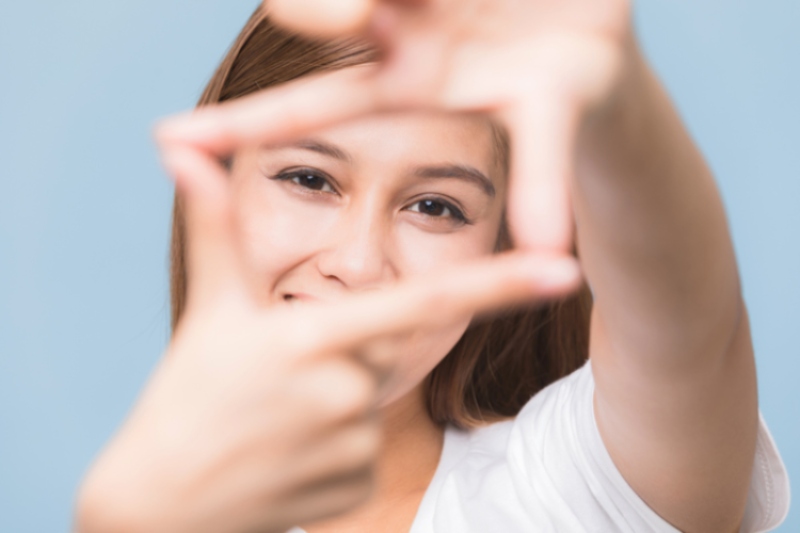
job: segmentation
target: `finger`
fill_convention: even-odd
[[[201,108],[190,113],[166,119],[156,128],[156,135],[160,142],[169,144],[180,143],[190,144],[220,156],[229,155],[237,146],[248,145],[255,146],[294,139],[306,133],[378,110],[380,103],[373,79],[376,65],[363,65],[309,77],[223,104]]]
[[[292,310],[298,313],[283,313],[276,323],[284,337],[290,339],[299,350],[316,351],[347,350],[374,339],[404,333],[422,328],[434,328],[447,326],[471,317],[476,313],[493,311],[509,306],[563,295],[576,288],[580,280],[580,272],[576,261],[568,257],[535,256],[514,253],[495,256],[463,266],[421,277],[380,291],[351,297],[335,306],[318,305]]]
[[[288,29],[307,35],[317,37],[337,37],[356,34],[366,29],[370,23],[371,19],[380,3],[378,0],[263,0],[264,7],[272,20]],[[406,8],[420,8],[430,4],[432,0],[384,0],[384,4],[393,4]]]
[[[373,494],[375,479],[374,467],[370,465],[358,470],[327,478],[320,479],[316,483],[295,491],[291,492],[279,500],[275,506],[268,507],[265,511],[265,518],[261,523],[268,522],[286,526],[281,531],[295,524],[307,524],[341,514],[365,502]]]
[[[237,296],[244,293],[244,273],[236,243],[236,235],[231,196],[225,171],[215,159],[195,149],[182,145],[162,145],[164,163],[168,171],[175,179],[177,191],[183,201],[187,233],[187,269],[189,304],[193,305],[219,298],[223,293]]]
[[[508,206],[508,219],[515,246],[529,251],[569,255],[572,243],[572,213],[569,189],[573,174],[577,128],[578,112],[563,96],[557,96],[555,92],[548,91],[544,94],[530,96],[526,103],[511,107],[505,114],[505,120],[509,127],[512,140],[512,156]]]
[[[265,0],[264,6],[272,20],[288,29],[308,35],[318,37],[333,37],[357,33],[366,27],[375,4],[377,0]]]
[[[381,96],[381,100],[390,107],[398,109],[413,108],[426,108],[435,105],[444,107],[449,103],[441,98],[447,78],[451,73],[448,64],[452,46],[451,37],[447,32],[430,32],[427,28],[417,29],[408,28],[402,33],[395,27],[402,25],[398,20],[407,14],[394,12],[388,7],[383,9],[385,25],[375,28],[383,42],[389,43],[390,50],[384,54],[381,73],[375,80],[377,91]]]
[[[374,378],[379,390],[381,390],[391,377],[391,373],[398,356],[398,345],[402,347],[402,339],[398,337],[384,336],[363,343],[353,348],[350,352],[351,357],[353,357],[361,367],[366,368]]]
[[[330,357],[312,360],[286,384],[286,392],[282,395],[291,407],[291,416],[296,419],[299,413],[314,413],[315,424],[303,424],[302,433],[298,436],[310,441],[322,438],[321,432],[326,432],[345,423],[369,418],[373,412],[375,399],[378,392],[378,385],[374,372],[355,362],[346,354],[330,353]]]
[[[348,475],[368,467],[373,463],[379,451],[381,440],[381,428],[377,416],[372,416],[336,428],[296,447],[294,460],[275,473],[276,478],[283,474],[282,470],[286,472],[286,481],[283,485],[288,488],[320,483],[324,480]]]

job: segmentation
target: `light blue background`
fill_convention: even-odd
[[[251,11],[255,1],[179,0],[104,2],[93,0],[18,2],[4,0],[0,15],[0,532],[63,532],[69,528],[73,491],[87,465],[122,420],[168,339],[167,249],[171,187],[159,167],[148,131],[157,117],[192,106],[213,69]],[[800,3],[795,0],[642,0],[638,6],[638,24],[644,45],[717,174],[726,201],[738,253],[757,348],[761,406],[794,480],[800,479],[800,350],[797,338],[800,327],[800,104]],[[800,512],[793,512],[780,532],[800,531]]]

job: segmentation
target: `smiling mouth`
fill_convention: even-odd
[[[298,294],[292,293],[287,293],[282,296],[283,301],[294,304],[301,302],[306,303],[319,301],[316,297],[310,295],[299,293]]]
[[[293,294],[284,294],[282,299],[284,303],[290,305],[288,306],[293,307],[299,304],[302,300],[303,299],[298,297]]]
[[[305,304],[318,303],[322,303],[326,300],[320,298],[316,295],[309,294],[302,292],[288,292],[281,295],[281,299],[285,302],[293,305],[298,304],[301,302]]]

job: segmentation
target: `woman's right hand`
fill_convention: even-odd
[[[259,304],[239,245],[231,198],[224,173],[212,157],[179,145],[163,146],[166,164],[175,178],[185,209],[188,236],[189,301],[167,352],[123,427],[94,464],[79,493],[77,520],[78,532],[276,532],[347,510],[366,498],[371,488],[371,467],[380,443],[380,427],[374,408],[382,377],[391,366],[391,354],[370,347],[414,329],[439,327],[503,306],[563,294],[579,282],[578,266],[564,259],[507,255],[400,283],[387,289],[349,297],[333,304],[266,307]]]

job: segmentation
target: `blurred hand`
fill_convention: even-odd
[[[382,350],[374,351],[375,344],[411,331],[442,327],[499,307],[564,293],[580,281],[575,261],[513,254],[400,283],[384,290],[346,297],[337,303],[261,306],[240,246],[228,181],[214,158],[193,148],[165,146],[165,163],[175,177],[185,207],[188,236],[188,301],[186,310],[166,354],[125,425],[91,470],[79,496],[77,527],[80,532],[282,532],[295,524],[306,523],[349,509],[370,494],[372,463],[378,450],[380,431],[374,408],[382,378],[392,363]]]
[[[256,145],[286,140],[367,113],[415,108],[489,113],[507,127],[511,136],[513,153],[508,217],[517,248],[567,254],[571,248],[572,215],[570,209],[569,188],[579,129],[586,119],[605,110],[620,93],[627,64],[635,57],[635,44],[630,25],[630,0],[356,0],[266,0],[265,6],[275,20],[295,30],[316,35],[365,34],[384,51],[382,63],[308,78],[229,103],[168,120],[157,131],[162,143],[187,145],[217,155],[227,154],[240,144]]]

